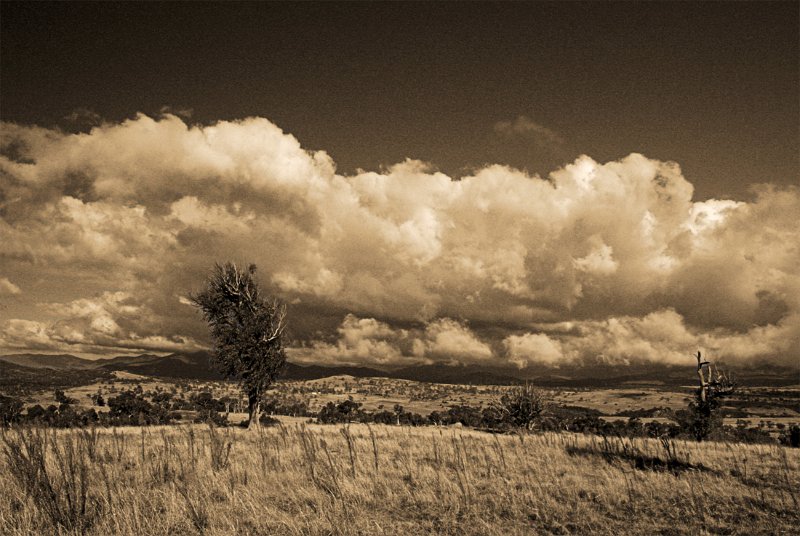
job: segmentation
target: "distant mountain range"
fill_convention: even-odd
[[[609,366],[601,365],[554,369],[542,367],[519,370],[510,368],[477,366],[422,365],[385,370],[366,367],[342,366],[301,365],[288,362],[280,378],[287,380],[310,380],[339,375],[348,375],[356,377],[381,377],[441,383],[508,385],[529,381],[544,387],[590,387],[659,386],[694,385],[694,367],[689,363],[684,367],[657,365]],[[52,369],[62,371],[91,371],[97,373],[123,371],[152,377],[204,380],[218,380],[222,377],[211,365],[211,355],[207,351],[180,352],[162,356],[147,354],[90,360],[67,354],[17,354],[0,356],[0,362],[14,365],[15,372],[23,372],[28,376],[41,374],[41,369]],[[800,368],[770,366],[739,368],[735,370],[738,381],[743,385],[785,386],[800,383]]]

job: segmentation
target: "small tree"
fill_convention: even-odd
[[[502,421],[510,424],[514,426],[531,430],[539,419],[546,406],[546,401],[544,396],[540,390],[536,389],[533,385],[527,383],[523,386],[518,387],[511,389],[508,393],[503,394],[497,407],[502,417]]]
[[[56,389],[54,392],[54,397],[55,401],[62,405],[68,405],[73,404],[78,401],[66,395],[63,390]]]
[[[270,301],[263,298],[254,277],[256,266],[251,264],[247,270],[241,270],[232,261],[222,265],[216,264],[203,291],[191,297],[194,304],[200,308],[205,319],[209,324],[215,345],[214,363],[226,379],[238,380],[248,400],[249,427],[259,427],[259,409],[263,396],[286,362],[282,339],[285,326],[285,307],[277,301]]]
[[[702,441],[722,426],[722,418],[718,410],[721,404],[721,399],[732,394],[735,390],[736,385],[734,381],[717,368],[715,373],[713,366],[709,361],[703,361],[701,353],[699,350],[695,356],[697,360],[697,372],[699,379],[699,386],[695,393],[694,400],[690,401],[688,408],[688,417],[684,425],[688,431],[698,442]]]

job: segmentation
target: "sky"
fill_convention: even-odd
[[[91,356],[204,349],[210,344],[206,327],[186,297],[201,287],[215,261],[255,262],[262,287],[289,305],[289,356],[293,362],[393,366],[433,363],[560,367],[602,363],[687,363],[698,347],[727,362],[796,364],[800,355],[800,202],[798,167],[800,111],[798,4],[774,3],[279,4],[58,4],[2,2],[0,15],[0,352],[55,352]]]

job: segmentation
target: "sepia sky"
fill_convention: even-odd
[[[698,347],[727,362],[797,363],[800,352],[799,44],[797,3],[273,4],[55,4],[2,2],[0,36],[0,353],[35,351],[93,356],[200,349],[209,344],[206,327],[186,299],[217,261],[256,262],[261,284],[289,304],[292,360],[305,363],[393,365],[452,362],[530,367],[612,363],[684,363]]]

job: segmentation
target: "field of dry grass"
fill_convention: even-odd
[[[287,424],[258,431],[211,429],[203,425],[82,431],[42,431],[22,436],[13,431],[4,430],[0,460],[0,533],[8,535],[70,533],[137,535],[176,534],[663,534],[790,534],[800,523],[797,491],[800,487],[800,451],[776,446],[613,439],[568,434],[494,435],[458,428]],[[36,465],[36,450],[44,443],[46,477]]]

